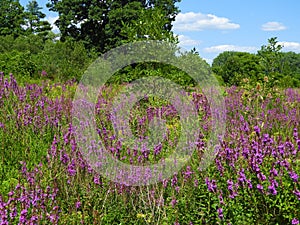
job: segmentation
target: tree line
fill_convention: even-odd
[[[57,13],[59,17],[55,24],[60,29],[58,34],[52,32],[50,23],[45,20],[46,15],[42,11],[36,0],[31,0],[25,8],[16,0],[1,0],[0,13],[0,70],[7,74],[12,73],[26,80],[30,78],[39,79],[42,73],[52,79],[66,80],[72,78],[79,80],[86,68],[100,55],[120,45],[140,40],[163,40],[175,44],[179,41],[172,31],[172,23],[180,10],[175,4],[181,0],[107,0],[103,1],[95,0],[49,0],[47,6],[49,10]],[[123,69],[130,75],[145,74],[144,70],[148,70],[152,68],[147,64],[136,66],[134,72],[132,67]],[[129,81],[131,79],[116,79],[120,81]],[[173,73],[175,69],[167,69]]]
[[[300,54],[293,52],[283,52],[282,50],[285,46],[280,45],[276,37],[268,38],[268,44],[261,46],[260,50],[255,54],[244,52],[226,51],[219,54],[213,61],[212,66],[212,70],[224,84],[230,86],[234,85],[239,86],[245,83],[252,83],[253,85],[267,81],[270,86],[291,87],[300,87]]]
[[[172,24],[180,10],[176,5],[180,0],[58,0],[49,0],[47,6],[49,10],[58,13],[58,20],[54,23],[59,29],[59,33],[53,33],[50,25],[36,0],[30,1],[26,6],[22,6],[18,0],[1,0],[0,11],[0,70],[6,74],[12,73],[24,80],[46,77],[51,79],[66,80],[73,78],[79,80],[86,69],[98,56],[120,45],[140,40],[162,40],[178,45],[178,38],[172,31]],[[277,37],[269,38],[267,45],[263,45],[256,54],[241,52],[227,51],[219,54],[214,60],[210,69],[223,85],[241,85],[246,82],[254,84],[267,80],[270,86],[295,87],[300,87],[300,54],[293,52],[282,52],[283,46],[279,45]],[[157,65],[146,63],[139,65],[129,66],[119,73],[115,81],[122,82],[128,82],[142,75],[151,74],[151,70],[157,70]],[[161,66],[160,70],[162,74],[168,74],[172,79],[185,86],[192,85],[196,83],[184,73],[169,66]],[[198,57],[196,61],[203,63],[203,69],[209,65],[202,59],[194,48],[187,54]]]

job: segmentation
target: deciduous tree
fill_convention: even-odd
[[[179,11],[179,10],[175,3],[181,0],[51,0],[47,5],[51,11],[59,12],[59,19],[55,22],[61,32],[61,40],[63,41],[69,38],[84,41],[86,45],[89,49],[95,48],[99,52],[104,52],[109,50],[114,47],[121,45],[122,43],[131,41],[129,36],[124,35],[124,26],[129,24],[138,33],[135,35],[139,35],[139,30],[134,27],[133,21],[138,21],[149,22],[149,20],[145,20],[145,16],[149,16],[148,12],[156,8],[160,8],[161,17],[164,22],[163,26],[160,26],[161,32],[170,32],[172,27],[172,22]],[[157,35],[159,33],[155,31]]]

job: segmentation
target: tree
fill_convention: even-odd
[[[95,48],[98,52],[102,53],[120,45],[125,42],[129,42],[130,37],[124,36],[124,26],[135,26],[131,22],[140,20],[145,21],[145,14],[148,18],[147,12],[152,10],[155,8],[160,8],[163,20],[164,18],[164,25],[160,27],[162,33],[165,32],[170,32],[172,27],[172,22],[179,11],[175,4],[181,0],[104,0],[49,0],[47,7],[52,11],[58,12],[59,18],[55,23],[61,31],[61,40],[63,41],[69,38],[85,41],[86,46],[90,49]]]
[[[142,9],[140,12],[139,18],[136,20],[127,21],[122,23],[121,33],[126,41],[147,40],[145,39],[155,40],[168,41],[174,43],[178,43],[178,38],[169,30],[165,29],[165,25],[169,23],[169,19],[164,15],[164,10],[158,7],[154,7],[156,8]]]
[[[36,34],[46,37],[49,32],[52,29],[50,23],[47,21],[41,20],[44,19],[46,16],[47,15],[42,12],[41,11],[42,7],[39,7],[39,6],[36,0],[33,0],[29,2],[26,9],[26,15],[27,33],[32,34]]]
[[[300,83],[300,56],[299,52],[298,54],[294,52],[284,52],[283,54],[282,52],[283,69],[284,81],[286,84],[289,83],[290,87],[299,87]]]
[[[263,78],[262,72],[263,74],[263,68],[260,63],[260,59],[257,55],[245,52],[226,51],[218,55],[214,60],[212,64],[212,71],[217,75],[221,77],[226,84],[233,85],[239,85],[245,77],[252,82],[257,82]]]
[[[270,79],[271,83],[276,82],[281,78],[282,78],[282,75],[284,64],[282,57],[283,56],[281,51],[283,47],[283,46],[278,43],[277,38],[278,37],[275,37],[268,39],[268,45],[263,45],[259,51],[257,53],[261,60],[261,63],[264,68],[265,72],[265,75]]]
[[[2,36],[11,35],[15,38],[23,34],[24,30],[23,26],[25,25],[25,18],[24,9],[19,2],[19,0],[1,0],[0,9],[0,35]]]

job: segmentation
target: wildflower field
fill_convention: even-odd
[[[223,93],[226,106],[226,132],[219,144],[214,160],[206,170],[200,170],[199,165],[207,144],[210,127],[211,110],[205,94],[193,90],[188,93],[198,113],[199,123],[202,129],[195,141],[196,146],[190,159],[180,171],[151,185],[133,186],[113,182],[95,171],[84,158],[76,142],[74,135],[75,129],[71,117],[72,103],[77,84],[71,81],[64,83],[52,83],[45,81],[35,84],[19,85],[13,76],[0,73],[0,224],[155,224],[164,225],[177,224],[299,224],[300,216],[300,128],[300,89],[275,90],[261,86],[255,88],[239,87],[226,88]],[[152,148],[129,148],[118,138],[111,126],[111,115],[108,110],[116,93],[121,89],[122,85],[111,85],[104,88],[98,98],[95,110],[99,136],[114,158],[132,165],[144,165],[157,162],[170,154],[178,142],[181,132],[178,113],[172,104],[154,96],[146,96],[132,107],[129,123],[136,138],[143,138],[149,134],[148,126],[154,117],[164,118],[166,133],[161,142]]]

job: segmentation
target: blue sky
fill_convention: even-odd
[[[221,52],[225,50],[232,50],[252,52],[256,52],[262,45],[267,44],[267,40],[272,37],[278,37],[278,41],[286,47],[282,50],[300,52],[300,0],[250,0],[246,1],[238,0],[184,0],[178,4],[181,12],[177,17],[177,20],[174,24],[174,32],[179,35],[181,42],[181,46],[187,49],[195,46],[203,58],[208,59],[209,62]]]
[[[225,0],[182,0],[178,5],[181,11],[174,22],[173,30],[175,34],[179,35],[180,46],[188,50],[195,47],[202,57],[211,63],[214,57],[223,51],[230,50],[253,52],[254,53],[260,49],[261,45],[267,44],[267,39],[278,36],[278,40],[284,45],[283,51],[292,51],[300,53],[300,0],[294,0]],[[43,7],[49,21],[53,23],[57,17],[55,13],[47,11],[46,6],[47,0],[38,0],[38,3]],[[21,5],[26,5],[29,0],[21,0]]]

